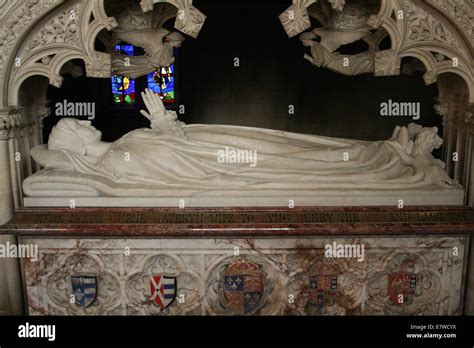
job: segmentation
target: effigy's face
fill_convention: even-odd
[[[97,142],[101,140],[102,133],[94,127],[92,126],[90,121],[80,121],[77,125],[76,132],[78,136],[79,137],[83,140],[85,144],[89,144]]]

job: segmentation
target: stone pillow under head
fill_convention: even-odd
[[[66,171],[74,171],[74,166],[70,161],[67,155],[61,150],[48,150],[47,145],[40,145],[33,147],[30,151],[31,156],[37,163],[46,168],[61,170]]]

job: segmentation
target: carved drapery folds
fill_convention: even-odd
[[[440,93],[436,112],[443,116],[445,146],[443,148],[443,160],[447,163],[446,171],[466,188],[469,196],[473,197],[470,181],[472,169],[473,138],[474,72],[473,58],[474,54],[474,2],[461,0],[382,0],[375,2],[354,0],[350,2],[322,0],[317,1],[293,0],[293,4],[279,17],[289,37],[293,37],[301,33],[300,39],[304,46],[310,47],[310,53],[303,57],[318,67],[324,67],[344,75],[355,75],[365,73],[372,73],[376,76],[389,76],[421,70],[425,72],[423,78],[427,85],[437,82]],[[339,54],[339,47],[362,39],[369,47],[366,52],[349,55]],[[388,34],[392,47],[383,50],[379,49],[381,42]],[[311,26],[310,17],[317,19],[322,26],[306,32]],[[408,57],[416,58],[412,63],[401,66],[402,59]]]

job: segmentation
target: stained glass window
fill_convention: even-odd
[[[153,91],[160,96],[164,103],[169,105],[175,103],[175,69],[174,64],[170,64],[172,65],[166,67],[162,67],[152,72],[147,75],[148,83],[148,87]]]
[[[131,104],[135,103],[135,80],[130,78],[119,75],[112,75],[112,91],[114,103],[119,104]],[[124,54],[130,56],[134,56],[134,47],[131,45],[124,44],[120,44],[115,46],[116,53]]]

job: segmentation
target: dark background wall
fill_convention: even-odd
[[[302,57],[306,50],[297,37],[289,39],[277,16],[289,7],[291,0],[265,1],[239,1],[234,3],[206,0],[195,0],[193,4],[207,16],[207,20],[197,40],[188,37],[179,51],[178,64],[178,102],[185,106],[186,113],[179,118],[188,123],[229,124],[262,127],[305,133],[362,139],[387,139],[396,125],[405,125],[413,121],[410,117],[380,117],[380,103],[389,100],[408,102],[420,102],[422,118],[416,122],[427,126],[440,125],[439,118],[434,115],[433,106],[437,92],[436,85],[425,86],[420,74],[413,76],[377,77],[370,75],[347,77],[313,66]],[[111,102],[110,81],[106,79],[71,78],[67,76],[61,89],[50,87],[49,96],[53,103],[66,99],[70,101],[96,101],[97,117],[93,124],[104,132],[104,140],[110,141],[137,127],[147,126],[147,121],[139,114],[140,102],[135,109],[115,109]],[[52,117],[46,130],[58,121],[58,117]],[[289,104],[294,105],[295,113],[290,116],[288,109]],[[233,66],[235,57],[240,58],[240,67]]]

